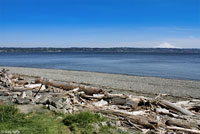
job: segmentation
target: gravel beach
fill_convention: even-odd
[[[142,94],[159,94],[157,93],[168,94],[174,96],[181,97],[185,97],[200,98],[200,81],[182,80],[169,79],[150,77],[131,76],[125,75],[115,74],[99,73],[93,72],[75,71],[48,69],[28,68],[18,67],[0,67],[0,69],[6,68],[10,70],[11,73],[15,73],[22,74],[27,76],[42,77],[49,79],[64,81],[68,81],[87,84],[100,87],[104,87],[109,89],[113,89],[114,92],[126,92]]]

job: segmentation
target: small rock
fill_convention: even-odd
[[[98,123],[95,123],[91,125],[94,127],[94,133],[96,134],[100,133],[99,132],[100,127]]]
[[[103,100],[102,98],[102,100],[97,102],[93,102],[94,107],[95,106],[99,106],[100,107],[108,104],[108,102]]]
[[[115,122],[113,121],[109,121],[108,124],[109,126],[114,127],[116,126]]]
[[[21,98],[24,99],[26,96],[26,92],[25,91],[21,94]]]
[[[49,110],[54,111],[52,112],[57,112],[57,110],[54,106],[50,105],[49,106]]]
[[[69,108],[68,113],[72,114],[74,112],[72,111],[74,110],[70,109]]]
[[[62,105],[60,101],[59,103],[59,99],[61,98],[54,97],[56,98],[53,97],[49,99],[49,104],[57,108],[59,107],[59,108],[63,107],[60,105]],[[59,105],[59,106],[58,107],[58,105]]]
[[[64,118],[60,116],[59,117],[58,115],[57,120],[62,120]]]
[[[39,95],[38,93],[35,97],[36,100],[39,100],[41,97],[40,93]]]
[[[50,104],[50,98],[53,96],[49,95],[40,95],[42,96],[38,97],[39,99],[37,103],[42,104],[46,105],[44,104]]]
[[[76,107],[72,107],[72,109],[74,112],[80,110]]]
[[[121,122],[120,121],[116,121],[116,126],[121,126]]]
[[[50,106],[47,104],[44,106],[47,108]]]
[[[18,77],[18,80],[24,80],[24,79],[20,74]]]
[[[33,102],[29,99],[25,98],[24,99],[19,97],[17,98],[16,99],[15,103],[20,104],[29,104]]]
[[[33,91],[30,90],[26,91],[26,97],[28,98],[32,98],[33,97],[32,92]]]
[[[57,97],[55,98],[51,98],[50,103],[51,105],[59,109],[65,108],[66,109],[70,109],[71,107],[71,102],[69,98],[61,98]]]
[[[58,101],[58,102],[55,103],[56,108],[60,109],[63,108],[63,103]]]
[[[65,104],[63,107],[63,109],[67,109],[68,110],[74,108],[69,104]]]
[[[70,113],[65,109],[57,109],[56,113],[57,112],[65,114]]]
[[[12,92],[12,95],[15,95],[20,96],[21,94],[21,92]]]
[[[11,97],[15,98],[19,97],[15,94]]]
[[[101,122],[101,124],[103,127],[108,125],[107,124],[106,122],[105,122]]]

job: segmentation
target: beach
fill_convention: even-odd
[[[152,96],[160,94],[167,94],[175,98],[176,97],[185,98],[183,97],[200,98],[200,81],[185,80],[169,79],[153,77],[148,77],[134,76],[117,74],[99,73],[95,72],[75,71],[62,70],[50,69],[28,68],[18,67],[5,67],[1,66],[0,69],[1,69],[5,68],[11,70],[8,72],[12,73],[16,73],[21,74],[27,77],[43,77],[47,79],[51,79],[61,81],[80,83],[97,87],[101,87],[110,90],[117,93],[121,93],[140,94],[148,96]]]

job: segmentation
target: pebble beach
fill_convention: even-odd
[[[117,74],[99,73],[95,72],[75,71],[49,69],[29,68],[17,67],[0,67],[0,70],[4,68],[9,69],[11,73],[16,73],[21,74],[25,76],[32,77],[43,77],[47,79],[51,79],[61,81],[65,81],[78,83],[82,83],[94,86],[107,88],[108,89],[112,89],[113,92],[126,92],[151,95],[149,94],[167,94],[176,97],[183,97],[200,98],[200,81],[185,80],[169,79],[159,78],[153,77],[149,77],[133,76]]]

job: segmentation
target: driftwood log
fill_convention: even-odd
[[[189,129],[178,127],[176,127],[172,126],[174,127],[168,126],[167,125],[167,129],[173,130],[176,131],[182,131],[193,134],[200,134],[200,130]]]
[[[141,116],[133,115],[128,114],[117,110],[111,109],[97,109],[99,110],[95,109],[99,112],[106,113],[106,114],[110,114],[123,117],[127,120],[129,120],[134,123],[142,126],[146,128],[154,129],[158,127],[161,123],[162,125],[161,121],[160,123],[157,121],[153,120],[150,118]]]
[[[186,115],[190,115],[191,116],[196,115],[194,114],[188,110],[185,109],[170,102],[165,100],[162,100],[160,101],[161,105],[164,105],[170,109],[172,109],[176,110],[176,111]]]
[[[198,122],[195,120],[190,120],[176,119],[170,119],[166,121],[166,125],[171,126],[176,126],[186,128],[199,128]]]
[[[80,91],[84,91],[86,95],[90,95],[102,93],[105,92],[102,89],[90,86],[86,86],[78,84],[76,84],[68,82],[69,83],[65,82],[51,81],[47,80],[37,79],[36,78],[35,83],[40,83],[47,86],[50,86],[66,90],[67,91],[72,90],[76,88],[79,88]]]

